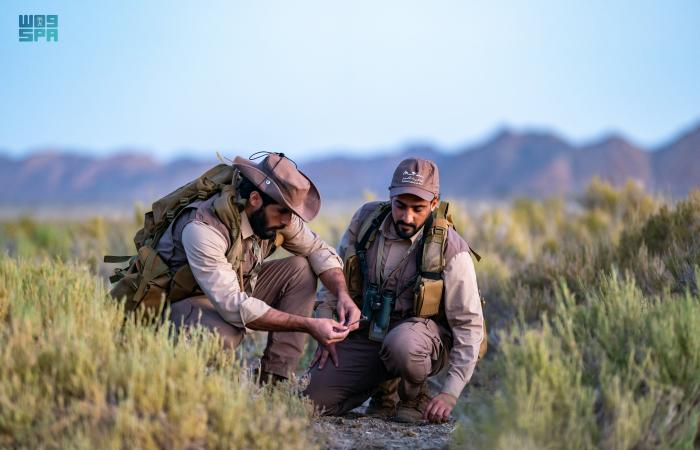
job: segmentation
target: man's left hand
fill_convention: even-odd
[[[322,370],[324,367],[330,355],[331,360],[335,367],[339,367],[339,363],[336,349],[335,348],[335,344],[330,344],[326,346],[319,344],[316,351],[314,356],[308,368],[310,371],[318,362],[318,370]]]
[[[361,316],[361,312],[347,292],[341,292],[338,296],[337,308],[338,320],[341,324],[353,324],[348,327],[350,332],[359,328],[359,321]]]
[[[431,399],[424,412],[423,419],[435,423],[446,422],[449,418],[450,414],[457,402],[457,398],[447,393],[441,393]]]

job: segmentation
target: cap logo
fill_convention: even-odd
[[[404,171],[402,178],[401,183],[405,183],[417,185],[424,185],[424,176],[421,175],[414,171]]]

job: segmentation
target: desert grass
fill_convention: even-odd
[[[627,194],[602,186],[607,202],[584,202],[580,213],[568,218],[565,229],[576,229],[577,240],[569,240],[560,232],[556,252],[541,246],[530,259],[511,266],[512,273],[488,286],[489,294],[500,309],[494,314],[496,345],[490,357],[480,363],[481,379],[486,381],[486,388],[471,390],[472,397],[462,412],[461,424],[454,436],[453,445],[459,448],[500,449],[520,448],[529,449],[646,449],[667,448],[688,449],[700,447],[700,295],[698,289],[700,258],[700,191],[677,203],[643,201],[650,207],[640,212],[636,202],[624,198]],[[594,225],[586,219],[595,211],[598,218]]]
[[[124,321],[120,306],[107,298],[105,286],[87,267],[54,259],[22,260],[0,257],[0,385],[0,447],[9,448],[308,448],[313,446],[309,429],[311,406],[288,387],[260,389],[230,352],[225,352],[216,336],[199,331],[179,339],[172,337],[166,327],[145,327]]]

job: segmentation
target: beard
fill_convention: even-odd
[[[414,224],[408,224],[402,221],[397,221],[394,225],[395,230],[398,236],[403,239],[409,239],[417,233],[418,229]],[[409,232],[406,232],[401,229],[400,226],[403,226],[411,229]]]
[[[274,238],[276,234],[277,228],[268,228],[267,223],[264,207],[260,207],[259,209],[253,212],[249,220],[253,231],[259,238],[265,240]]]

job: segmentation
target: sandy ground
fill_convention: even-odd
[[[451,432],[455,429],[456,424],[454,420],[444,424],[430,424],[422,425],[406,424],[365,416],[363,406],[342,417],[320,417],[314,421],[314,429],[321,448],[336,450],[367,449],[441,449],[447,448]]]
[[[456,416],[458,411],[470,403],[471,397],[464,392],[449,422],[442,424],[409,424],[394,422],[390,420],[366,416],[364,412],[369,401],[342,417],[318,417],[312,420],[316,442],[322,449],[339,450],[362,449],[409,449],[414,450],[437,449],[447,449],[451,434],[457,426]],[[251,333],[255,339],[246,339],[247,351],[240,354],[245,359],[251,368],[257,366],[265,341],[265,335],[261,332]],[[445,372],[429,379],[428,384],[430,394],[434,395],[439,391]],[[301,371],[295,381],[295,391],[302,392],[308,382],[308,375]],[[480,385],[480,377],[477,369],[471,384]],[[304,357],[309,360],[311,352]]]
[[[335,450],[366,449],[406,449],[417,450],[449,448],[451,437],[457,426],[457,420],[469,421],[469,409],[477,399],[476,392],[488,395],[493,393],[492,388],[487,388],[483,383],[483,376],[477,368],[472,381],[460,398],[449,422],[442,424],[406,424],[364,415],[368,402],[342,417],[319,417],[314,420],[313,425],[318,444],[321,448]],[[438,392],[445,374],[442,373],[428,380],[429,394],[434,395]]]

